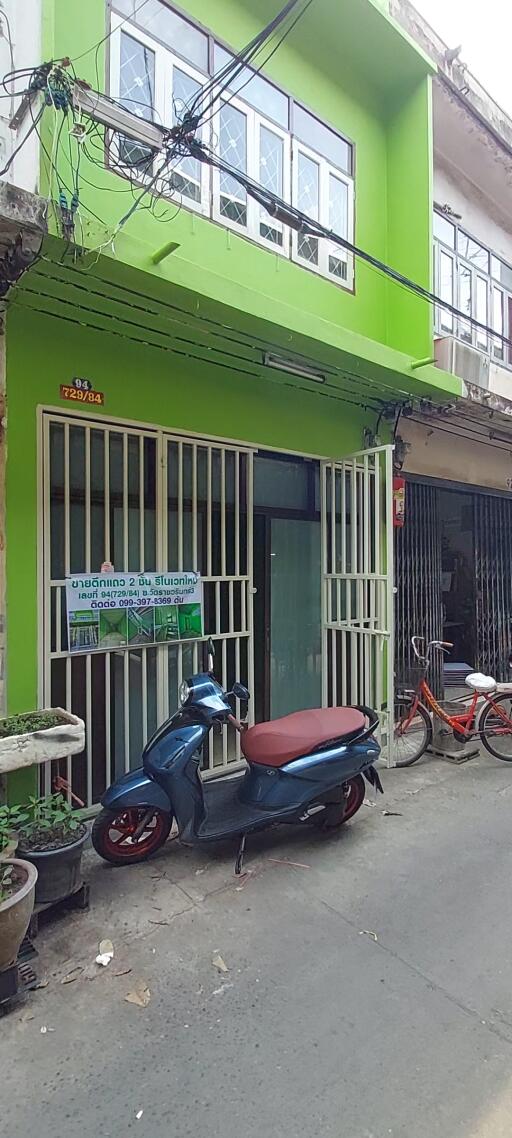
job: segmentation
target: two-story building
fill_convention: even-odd
[[[218,672],[227,685],[239,676],[252,689],[251,715],[261,718],[323,703],[367,702],[380,708],[385,732],[393,697],[393,597],[392,436],[398,410],[413,399],[440,402],[460,396],[463,381],[433,365],[433,306],[386,271],[388,265],[423,288],[430,288],[432,268],[432,62],[390,16],[386,0],[353,0],[339,7],[326,0],[298,5],[246,65],[233,69],[233,57],[278,13],[276,2],[186,0],[180,7],[165,0],[47,0],[31,6],[33,67],[54,60],[51,70],[25,73],[14,82],[17,131],[36,145],[36,190],[48,203],[48,239],[10,296],[7,324],[7,682],[9,711],[54,705],[71,707],[87,721],[87,751],[62,770],[86,805],[94,804],[111,778],[138,762],[144,740],[175,704],[178,682],[201,663],[201,642],[189,635],[163,642],[142,627],[129,644],[87,626],[69,642],[65,584],[70,574],[98,574],[105,563],[118,572],[198,571],[203,585],[204,632],[216,640]],[[217,166],[184,152],[167,161],[156,136],[199,105],[203,111],[195,137]],[[269,211],[248,192],[246,178],[340,236],[341,243],[313,235],[283,210]],[[211,769],[237,760],[236,748],[224,738],[204,760]],[[16,5],[11,23],[14,51],[24,36],[25,6]],[[15,181],[17,156],[4,177]]]

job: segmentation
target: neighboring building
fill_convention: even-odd
[[[504,679],[509,677],[509,656],[512,645],[512,358],[512,122],[466,69],[458,52],[449,49],[407,0],[391,0],[392,13],[438,65],[433,87],[434,135],[434,286],[437,295],[491,330],[486,331],[439,308],[436,314],[436,358],[441,366],[459,375],[464,382],[464,399],[433,413],[431,408],[413,410],[398,426],[404,470],[408,477],[407,525],[397,539],[397,658],[399,670],[409,661],[410,634],[420,632],[454,642],[451,663],[469,665]]]
[[[385,727],[393,701],[392,458],[389,446],[398,408],[414,399],[440,401],[459,397],[463,382],[433,366],[433,313],[428,302],[338,246],[293,230],[258,206],[235,179],[188,156],[163,172],[148,151],[156,135],[152,121],[170,126],[214,73],[274,15],[277,4],[190,0],[180,9],[165,1],[43,0],[42,59],[70,59],[79,79],[91,84],[74,119],[50,102],[41,121],[40,173],[35,183],[53,203],[43,257],[18,283],[9,308],[7,387],[9,404],[7,486],[8,694],[10,711],[51,704],[71,707],[87,721],[87,752],[67,772],[75,792],[90,806],[113,776],[137,763],[145,738],[176,704],[178,681],[202,663],[197,640],[69,652],[64,583],[68,573],[97,572],[105,561],[124,571],[199,570],[204,580],[205,630],[217,639],[219,672],[227,684],[240,677],[253,691],[251,714],[259,718],[321,703],[360,701],[377,704]],[[428,289],[432,273],[431,63],[374,0],[352,0],[348,7],[317,0],[277,49],[262,52],[263,76],[246,70],[208,115],[201,134],[217,156]],[[238,757],[225,740],[206,759],[206,766],[225,765]],[[143,201],[125,223],[145,176],[162,194]],[[99,399],[84,406],[73,380],[87,380]],[[19,109],[22,125],[39,111],[38,97]],[[119,102],[134,115],[119,117]],[[367,449],[378,435],[383,449]]]

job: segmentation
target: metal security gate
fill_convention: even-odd
[[[512,499],[502,496],[474,494],[475,561],[477,652],[477,665],[480,670],[502,681],[510,681],[509,656],[512,646]]]
[[[381,724],[381,743],[388,762],[392,761],[389,751],[389,718],[393,708],[393,592],[392,447],[382,447],[357,454],[336,462],[323,462],[321,470],[323,676],[323,702],[325,706],[353,704],[367,704],[379,712]]]
[[[199,570],[203,581],[205,636],[212,636],[216,644],[216,675],[227,688],[238,678],[253,687],[252,492],[252,453],[251,449],[76,417],[44,412],[41,475],[41,563],[40,584],[41,704],[66,707],[86,720],[86,752],[44,770],[43,781],[47,791],[57,774],[65,777],[72,792],[88,806],[97,802],[108,783],[140,763],[140,752],[153,730],[176,707],[179,682],[203,666],[203,643],[196,640],[70,654],[68,647],[64,580],[69,573],[98,572],[103,561],[112,562],[118,572]],[[202,759],[205,773],[240,762],[239,736],[223,734],[210,739]]]
[[[441,531],[438,487],[408,480],[406,488],[406,525],[395,530],[395,580],[396,584],[395,607],[395,669],[400,683],[411,684],[416,680],[415,662],[411,642],[412,635],[420,635],[427,641],[443,639],[443,631]],[[429,672],[429,682],[438,697],[443,696],[443,655],[434,653]]]

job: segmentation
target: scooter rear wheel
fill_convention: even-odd
[[[172,824],[172,816],[156,808],[151,815],[145,819],[149,810],[142,808],[132,808],[116,812],[104,809],[98,814],[94,821],[91,834],[92,843],[96,851],[102,858],[115,865],[132,864],[146,860],[160,848],[168,838]]]
[[[329,831],[338,828],[343,825],[355,815],[362,805],[365,797],[365,784],[363,776],[358,774],[340,787],[338,799],[326,804],[326,809],[313,816],[314,823],[323,831]]]

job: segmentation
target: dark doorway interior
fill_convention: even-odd
[[[477,667],[478,653],[476,617],[476,574],[475,549],[474,498],[473,494],[441,489],[439,493],[439,515],[441,535],[441,589],[442,595],[443,639],[454,644],[449,659],[454,663],[465,664],[472,668]]]

